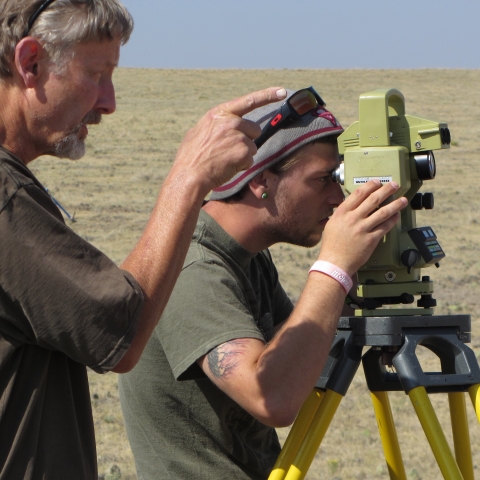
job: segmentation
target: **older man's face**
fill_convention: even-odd
[[[64,158],[77,159],[83,156],[85,152],[85,140],[88,134],[88,125],[100,123],[102,115],[114,113],[116,107],[114,87],[112,81],[113,72],[118,63],[120,47],[120,41],[115,40],[98,43],[80,44],[74,47],[72,59],[68,61],[66,67],[58,72],[54,69],[50,71],[43,85],[43,95],[44,101],[33,111],[36,142],[40,144],[42,152]]]

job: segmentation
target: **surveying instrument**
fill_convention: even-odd
[[[371,395],[390,479],[407,480],[388,396],[388,391],[404,391],[410,398],[442,474],[447,480],[474,480],[473,465],[466,412],[465,392],[469,393],[477,417],[480,422],[480,369],[474,353],[466,344],[471,340],[470,315],[434,315],[433,280],[421,274],[422,269],[438,264],[445,255],[431,227],[416,227],[416,210],[434,208],[433,194],[418,192],[424,181],[434,179],[436,172],[433,150],[450,148],[450,133],[447,124],[427,120],[405,114],[404,94],[395,89],[380,89],[360,95],[358,121],[354,123],[338,138],[339,151],[345,159],[333,176],[348,194],[371,179],[379,179],[383,184],[395,180],[400,188],[388,201],[404,196],[409,202],[395,227],[384,237],[367,263],[357,271],[359,305],[354,305],[355,316],[340,318],[335,338],[325,367],[313,391],[299,413],[268,480],[299,480],[304,479],[341,400],[346,393],[361,362]],[[455,455],[451,451],[429,398],[428,393],[448,393]],[[440,359],[441,372],[424,372],[416,355],[417,346],[426,347]],[[363,347],[371,347],[363,356]]]

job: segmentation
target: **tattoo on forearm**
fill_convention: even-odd
[[[207,357],[209,369],[216,378],[227,378],[241,362],[241,359],[245,352],[247,345],[246,339],[236,339],[220,345],[208,353]]]

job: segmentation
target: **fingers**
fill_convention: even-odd
[[[399,185],[395,182],[390,182],[383,185],[377,180],[371,180],[366,184],[354,191],[340,207],[346,210],[355,211],[361,217],[368,219],[372,228],[404,208],[408,203],[406,199],[397,199],[381,207],[383,203],[398,191]]]
[[[230,113],[241,117],[247,113],[255,109],[271,103],[277,102],[286,98],[287,93],[285,89],[280,87],[272,87],[270,88],[254,92],[225,103],[218,106],[217,108],[220,114],[223,113]]]
[[[391,201],[380,207],[384,202],[398,192],[399,185],[394,182],[383,185],[379,182],[371,181],[356,190],[338,207],[325,228],[320,255],[323,259],[331,262],[352,273],[368,260],[381,238],[389,232],[400,219],[400,213],[408,204],[408,200],[403,197]]]
[[[375,179],[376,180],[371,180],[364,185],[353,192],[344,203],[353,210],[359,208],[362,213],[368,215],[379,207],[387,198],[395,193],[399,188],[397,182],[392,182],[382,185],[380,181]]]
[[[408,204],[408,200],[404,197],[395,200],[382,207],[366,218],[366,224],[367,231],[374,231],[387,233],[398,220],[398,216],[401,210],[403,210]],[[396,220],[392,220],[394,216]]]
[[[253,156],[257,153],[257,148],[253,140],[259,136],[261,132],[260,126],[254,122],[241,118],[246,114],[253,110],[271,103],[277,102],[286,98],[287,94],[285,88],[274,87],[251,93],[220,105],[215,108],[215,118],[223,118],[233,115],[240,119],[238,124],[234,129],[244,135],[243,141],[248,148],[249,154],[237,166],[237,171],[248,168],[253,162]]]
[[[395,225],[399,220],[400,218],[400,212],[396,212],[388,218],[384,222],[380,223],[373,227],[372,232],[373,233],[377,233],[380,238],[387,234]]]
[[[184,169],[189,171],[189,179],[193,174],[207,192],[223,184],[240,171],[249,168],[252,164],[257,148],[253,141],[261,132],[260,127],[255,123],[242,118],[243,115],[256,108],[284,99],[287,94],[285,89],[278,87],[273,87],[246,95],[213,108],[188,132],[177,153],[175,162],[177,169]]]

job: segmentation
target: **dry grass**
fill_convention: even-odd
[[[454,143],[451,150],[436,153],[438,169],[437,179],[425,185],[423,190],[436,193],[436,206],[433,212],[425,212],[418,216],[419,225],[432,225],[447,255],[440,269],[428,272],[436,280],[437,313],[468,313],[472,315],[473,349],[480,355],[480,328],[477,312],[479,305],[480,261],[477,254],[480,200],[477,194],[480,174],[478,169],[480,112],[477,86],[480,81],[480,70],[363,70],[191,71],[118,69],[116,77],[119,111],[91,131],[87,157],[77,163],[48,158],[35,162],[31,168],[56,197],[78,219],[71,227],[118,262],[122,260],[138,238],[154,203],[156,194],[170,166],[183,135],[208,108],[220,102],[266,86],[281,85],[294,89],[313,84],[345,127],[358,118],[358,94],[378,88],[396,87],[405,95],[407,113],[449,123]],[[307,478],[350,479],[388,478],[377,429],[363,375],[359,372],[333,421]],[[114,373],[101,376],[91,373],[90,378],[98,448],[99,472],[106,480],[136,478],[133,460],[124,431]],[[438,480],[441,476],[407,397],[399,393],[390,395],[409,479]],[[307,250],[287,245],[277,245],[272,249],[284,286],[293,299],[298,298],[306,278],[306,271],[316,256],[316,250]],[[475,466],[480,467],[480,429],[468,405]],[[447,406],[443,395],[435,395],[433,401],[449,437]],[[279,434],[284,437],[287,429],[282,429]]]

